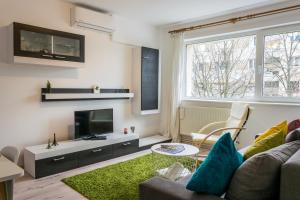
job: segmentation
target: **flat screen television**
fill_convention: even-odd
[[[91,110],[79,111],[75,111],[74,115],[75,123],[75,139],[81,138],[84,139],[89,139],[94,138],[102,134],[108,133],[112,133],[113,131],[113,109],[102,109],[98,110]]]

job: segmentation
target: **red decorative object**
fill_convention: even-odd
[[[300,127],[300,119],[297,119],[293,121],[288,124],[288,133]]]

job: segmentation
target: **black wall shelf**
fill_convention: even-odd
[[[129,99],[133,97],[134,95],[132,92],[131,94],[129,89],[100,89],[100,93],[94,93],[92,88],[52,88],[49,90],[46,88],[41,88],[41,101],[43,102],[60,101],[68,101],[99,100],[104,100],[125,99]]]

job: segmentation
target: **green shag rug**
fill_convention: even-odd
[[[112,165],[102,168],[97,169],[86,173],[63,179],[63,182],[90,200],[138,200],[138,185],[142,182],[154,176],[155,172],[153,162],[153,155],[149,154],[149,155],[142,156],[131,160]],[[155,163],[160,163],[159,167],[163,168],[168,166],[175,161],[171,159],[166,160],[166,157],[156,158],[155,159]]]

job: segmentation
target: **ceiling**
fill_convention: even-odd
[[[67,1],[107,12],[125,17],[134,19],[157,26],[179,23],[195,19],[199,19],[224,13],[237,10],[241,10],[285,1],[286,0],[67,0]]]

